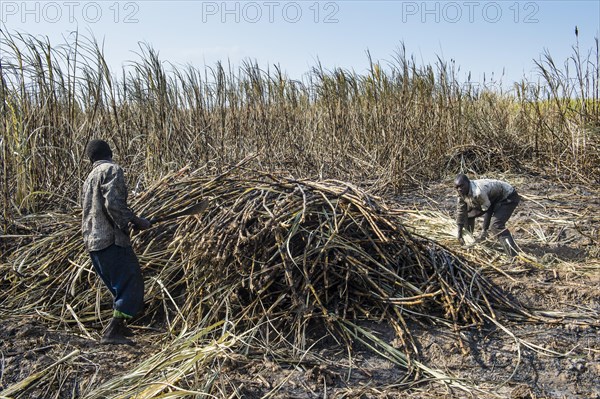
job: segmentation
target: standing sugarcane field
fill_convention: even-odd
[[[0,399],[211,398],[505,398],[517,399],[600,398],[600,54],[598,37],[583,49],[577,27],[566,59],[558,59],[543,49],[529,57],[535,78],[497,85],[471,84],[453,61],[423,62],[400,45],[387,62],[367,54],[365,70],[325,66],[317,59],[298,80],[277,65],[245,60],[238,65],[222,60],[206,66],[169,63],[153,45],[142,42],[120,69],[107,61],[103,42],[85,31],[74,32],[59,42],[2,27],[0,34],[0,160]]]

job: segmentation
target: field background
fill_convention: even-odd
[[[2,36],[1,104],[2,126],[2,206],[5,230],[11,214],[77,206],[81,182],[89,169],[83,153],[87,140],[101,136],[109,141],[137,191],[182,165],[223,167],[255,153],[255,166],[268,170],[284,170],[297,177],[341,178],[381,190],[396,191],[463,171],[478,174],[509,170],[542,173],[562,180],[598,183],[600,161],[598,48],[580,49],[574,45],[572,58],[555,61],[550,54],[535,62],[540,80],[516,82],[501,93],[496,82],[459,82],[453,65],[440,61],[434,65],[420,65],[400,48],[392,65],[372,61],[369,74],[361,75],[341,69],[329,71],[315,65],[302,82],[288,79],[283,72],[274,68],[264,69],[250,62],[235,69],[225,63],[204,69],[174,67],[149,46],[142,46],[137,60],[121,71],[108,70],[99,43],[81,36],[65,43],[49,43],[31,36]]]
[[[421,65],[400,47],[390,65],[372,61],[367,75],[315,65],[301,81],[292,80],[275,67],[264,68],[251,62],[235,68],[224,62],[204,69],[172,66],[149,45],[141,45],[138,58],[122,70],[109,70],[98,42],[82,36],[63,43],[50,43],[33,36],[1,34],[0,105],[2,137],[0,303],[0,397],[158,397],[304,397],[487,397],[536,398],[597,397],[600,393],[594,379],[600,369],[598,204],[600,167],[600,48],[581,49],[575,43],[569,60],[554,60],[550,53],[535,61],[539,80],[506,83],[458,81],[455,65],[440,60],[433,65]],[[349,223],[348,234],[368,227],[372,233],[393,236],[427,268],[431,259],[411,234],[439,244],[451,263],[475,281],[480,273],[502,292],[501,325],[471,322],[437,312],[407,316],[407,323],[381,325],[391,315],[387,306],[364,309],[349,298],[364,340],[351,343],[309,328],[307,307],[328,311],[320,303],[298,304],[279,292],[271,308],[260,310],[256,302],[235,315],[237,297],[215,269],[235,273],[217,252],[242,236],[243,222],[264,218],[283,203],[279,226],[291,237],[303,228],[291,210],[297,197],[294,184],[308,192],[322,223],[312,226],[330,242],[349,237],[329,235],[328,224]],[[106,138],[125,171],[135,210],[144,215],[157,215],[168,206],[182,208],[199,194],[213,193],[224,200],[221,210],[165,228],[160,235],[139,234],[133,239],[146,276],[151,312],[134,323],[139,346],[118,351],[95,344],[110,315],[110,298],[94,276],[81,246],[79,227],[81,185],[91,167],[84,155],[85,144],[92,138]],[[511,263],[495,247],[460,248],[455,241],[453,176],[460,171],[474,177],[506,178],[525,198],[509,224],[524,253]],[[275,340],[249,329],[250,339],[241,329],[244,321],[257,326],[266,318],[280,334],[286,325],[289,307],[295,341],[283,333]],[[480,317],[478,298],[462,280],[456,286],[469,303],[468,316]],[[339,215],[318,213],[336,201],[351,214],[354,225]],[[449,314],[465,305],[451,292],[446,309]],[[265,244],[286,242],[266,234]],[[386,274],[378,271],[368,277],[379,282]],[[393,310],[402,314],[408,299]],[[238,212],[240,225],[229,221]],[[405,348],[415,346],[407,361]],[[277,278],[286,282],[288,270]]]

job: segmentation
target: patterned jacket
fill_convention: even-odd
[[[128,225],[135,216],[127,204],[127,189],[122,168],[112,161],[101,160],[94,162],[92,170],[85,181],[83,187],[83,196],[82,206],[83,210],[82,223],[82,230],[85,247],[89,251],[96,251],[104,249],[113,244],[123,247],[131,246]]]
[[[489,210],[493,211],[493,206],[499,202],[507,199],[515,190],[510,184],[499,180],[489,179],[481,179],[479,180],[471,180],[468,194],[464,196],[459,195],[457,207],[457,216],[456,220],[458,225],[465,225],[468,217],[479,216]]]

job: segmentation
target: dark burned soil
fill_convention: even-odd
[[[555,323],[503,322],[506,331],[497,326],[469,327],[457,332],[442,326],[410,325],[420,353],[419,361],[471,387],[469,392],[435,381],[412,385],[402,382],[403,372],[399,367],[360,344],[356,345],[351,356],[332,342],[318,342],[301,362],[276,359],[261,354],[235,355],[216,361],[205,371],[215,373],[223,397],[260,398],[277,388],[271,397],[282,398],[459,398],[465,397],[530,399],[541,398],[600,398],[600,330],[598,318],[563,317],[554,319]],[[506,178],[518,187],[524,198],[509,225],[522,249],[532,261],[519,260],[510,262],[496,251],[474,252],[473,256],[486,256],[494,268],[484,267],[484,272],[493,282],[530,308],[558,312],[564,316],[579,314],[597,315],[600,311],[600,273],[598,232],[600,203],[598,193],[581,186],[568,186],[539,179],[514,177]],[[120,347],[98,345],[102,324],[86,326],[93,336],[83,336],[75,326],[67,327],[40,314],[17,318],[6,315],[0,315],[0,391],[16,383],[25,381],[76,350],[76,357],[69,364],[70,373],[52,386],[37,388],[18,397],[41,398],[77,397],[80,393],[79,380],[92,381],[95,386],[122,374],[166,345],[165,334],[140,323],[134,324],[137,345]],[[396,199],[399,208],[431,209],[452,216],[455,199],[447,181]],[[393,345],[394,333],[383,322],[363,321],[385,341]],[[454,245],[452,236],[448,236],[445,245]]]

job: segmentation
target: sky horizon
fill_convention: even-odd
[[[140,44],[145,43],[158,52],[161,60],[178,66],[191,65],[201,69],[220,62],[238,67],[249,60],[266,69],[278,65],[291,79],[299,79],[319,63],[327,70],[341,68],[363,74],[368,71],[369,57],[385,65],[393,60],[400,46],[421,65],[434,65],[438,58],[459,68],[458,78],[465,82],[470,73],[471,81],[482,83],[491,79],[511,83],[526,78],[531,81],[537,80],[534,59],[540,59],[547,51],[560,66],[573,54],[573,47],[578,45],[584,57],[595,48],[600,29],[600,3],[596,1],[361,1],[350,0],[330,1],[13,1],[3,0],[0,6],[1,30],[48,37],[52,45],[59,45],[75,30],[85,37],[93,36],[104,45],[105,57],[112,71],[117,71],[131,60],[139,60]]]

